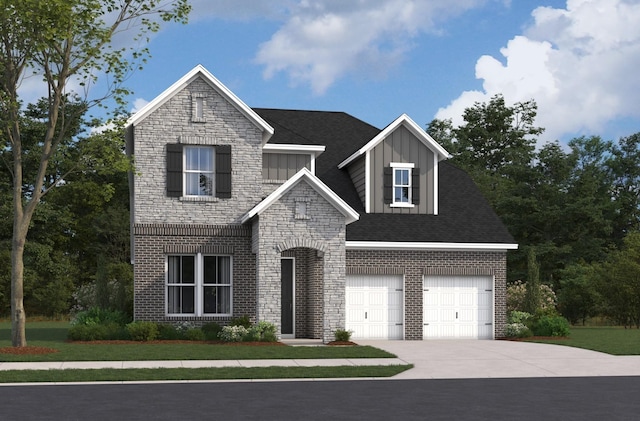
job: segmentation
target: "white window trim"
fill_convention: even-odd
[[[183,172],[182,176],[183,188],[183,198],[196,198],[196,202],[200,199],[205,200],[216,197],[216,170],[215,166],[216,154],[215,146],[203,145],[194,145],[190,144],[184,146],[182,158],[183,162]],[[212,164],[211,179],[212,177],[211,195],[191,195],[187,194],[187,174],[194,173],[204,173],[203,171],[187,170],[187,161],[186,157],[188,149],[194,149],[196,148],[201,148],[210,150],[212,155]]]
[[[206,254],[200,253],[192,254],[178,253],[165,256],[165,293],[164,298],[165,316],[174,317],[229,317],[233,315],[233,256],[222,254]],[[189,285],[194,285],[195,292],[194,293],[194,313],[169,313],[169,305],[168,301],[169,291],[169,270],[168,265],[170,256],[195,256],[195,284],[186,284]],[[209,257],[230,257],[230,278],[229,291],[230,297],[229,313],[204,313],[204,282],[203,278],[204,270],[204,256]],[[221,284],[205,284],[208,286],[223,285]],[[172,287],[180,284],[171,284]]]
[[[393,168],[392,181],[392,202],[389,207],[400,208],[412,208],[416,206],[412,202],[412,171],[415,167],[415,163],[407,163],[391,162],[389,167]],[[395,179],[395,170],[409,170],[408,181],[408,202],[395,202],[395,190],[396,186]]]

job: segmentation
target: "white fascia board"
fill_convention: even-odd
[[[518,244],[494,243],[458,243],[436,242],[386,242],[364,241],[346,241],[346,250],[429,250],[452,251],[463,250],[486,251],[495,251],[514,250],[518,249]]]
[[[345,216],[347,225],[359,219],[359,214],[317,177],[310,172],[307,168],[303,168],[275,190],[261,202],[243,216],[239,222],[245,223],[254,217],[259,215],[287,192],[296,185],[304,178],[314,190],[315,190]]]
[[[216,78],[203,66],[199,64],[159,95],[129,118],[127,122],[126,126],[134,126],[138,124],[146,118],[150,114],[169,100],[179,91],[185,87],[197,77],[201,75],[206,82],[233,105],[263,132],[263,143],[266,143],[270,137],[274,134],[274,129],[263,119],[230,90]]]
[[[314,154],[319,155],[326,150],[326,146],[322,145],[311,145],[289,144],[270,144],[268,143],[263,146],[263,152],[283,153],[300,154]]]
[[[340,170],[360,156],[374,148],[377,144],[381,142],[401,125],[403,125],[413,134],[439,157],[439,160],[451,158],[450,154],[429,135],[423,130],[406,114],[402,114],[365,145],[339,164],[338,167]]]

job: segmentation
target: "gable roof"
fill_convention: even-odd
[[[269,140],[269,144],[291,144],[326,145],[326,152],[316,158],[316,176],[360,215],[359,219],[347,226],[347,246],[356,242],[427,243],[466,245],[491,244],[497,249],[514,249],[515,241],[483,196],[468,174],[446,161],[439,162],[439,215],[382,214],[372,213],[367,214],[346,167],[338,168],[339,164],[378,137],[383,131],[346,113],[333,112],[268,109],[253,109],[275,128],[275,135]]]
[[[249,120],[261,130],[263,134],[263,144],[265,144],[274,133],[274,129],[252,109],[201,65],[199,64],[159,95],[130,117],[125,126],[134,126],[138,124],[173,97],[177,93],[198,78],[201,78],[230,103]]]
[[[320,179],[315,176],[306,168],[303,168],[286,182],[279,187],[266,198],[243,216],[240,223],[246,223],[255,216],[259,215],[285,194],[302,181],[306,181],[310,186],[341,213],[345,216],[347,225],[358,220],[359,214],[342,199],[323,183]]]
[[[360,156],[371,150],[393,132],[401,125],[405,127],[424,144],[438,156],[438,161],[452,157],[451,155],[428,134],[422,129],[406,114],[402,114],[366,144],[339,164],[337,168],[343,168]]]

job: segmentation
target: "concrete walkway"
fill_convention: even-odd
[[[438,341],[363,341],[357,341],[361,345],[370,345],[395,354],[399,358],[383,359],[299,359],[243,360],[98,361],[94,362],[0,362],[0,372],[8,370],[92,369],[110,368],[117,369],[150,368],[262,367],[273,366],[287,367],[388,365],[414,364],[414,368],[394,376],[393,379],[435,379],[480,378],[565,377],[620,376],[640,376],[640,356],[613,356],[603,353],[558,345],[539,344],[526,342],[458,340]],[[314,343],[300,343],[296,345],[314,345]]]

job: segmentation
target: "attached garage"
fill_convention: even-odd
[[[423,307],[423,339],[494,339],[493,282],[492,276],[424,276]]]
[[[403,291],[403,275],[348,275],[346,279],[346,330],[352,330],[352,339],[403,339],[403,306],[404,293]]]

